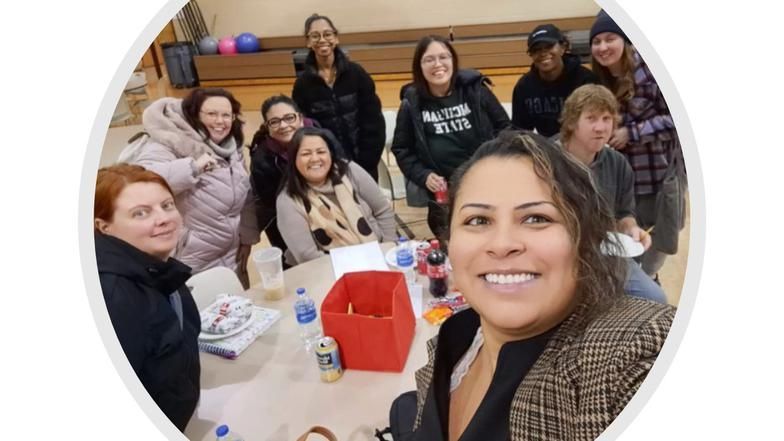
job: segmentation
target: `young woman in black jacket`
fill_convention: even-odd
[[[557,27],[551,24],[545,24],[534,29],[529,36],[527,42],[527,51],[533,62],[531,69],[519,79],[513,91],[512,104],[512,122],[517,129],[535,130],[543,136],[552,137],[560,131],[559,119],[565,99],[577,88],[585,84],[598,83],[598,79],[592,71],[581,65],[580,58],[576,55],[569,53],[569,42]]]
[[[101,286],[109,315],[121,346],[139,380],[163,412],[180,431],[184,430],[196,407],[200,394],[200,365],[197,339],[200,332],[200,317],[194,300],[185,284],[191,273],[191,268],[169,256],[177,245],[182,225],[182,219],[174,203],[173,191],[162,177],[137,165],[121,164],[98,170],[94,205],[96,258]]]
[[[360,65],[350,61],[339,47],[338,32],[328,17],[314,14],[305,21],[305,34],[307,46],[310,50],[305,65],[305,71],[296,79],[291,96],[305,115],[318,121],[322,127],[328,129],[337,137],[348,159],[357,163],[377,181],[378,177],[377,167],[386,141],[385,126],[380,101],[375,92],[375,85],[371,77]]]
[[[491,139],[511,123],[505,110],[488,87],[489,79],[474,70],[460,70],[457,53],[446,38],[439,36],[426,36],[419,41],[416,47],[412,64],[414,83],[403,90],[392,146],[398,164],[405,177],[428,193],[428,225],[437,238],[443,239],[446,228],[446,215],[444,207],[435,201],[434,192],[445,190],[453,172],[464,162],[468,160],[481,143]]]

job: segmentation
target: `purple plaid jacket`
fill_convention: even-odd
[[[635,49],[633,56],[635,62],[634,73],[635,88],[633,97],[622,105],[623,125],[628,129],[630,141],[626,148],[622,151],[626,156],[634,171],[635,177],[635,194],[640,195],[657,193],[666,172],[675,157],[676,149],[680,148],[678,137],[669,109],[658,85],[643,59]]]

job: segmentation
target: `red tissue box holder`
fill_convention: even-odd
[[[413,339],[415,330],[415,320],[406,283],[402,273],[391,271],[363,271],[344,274],[333,286],[325,297],[321,305],[321,317],[324,334],[335,338],[338,343],[343,367],[349,369],[401,372],[404,368]]]

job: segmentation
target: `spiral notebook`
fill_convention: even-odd
[[[254,306],[254,311],[255,315],[254,322],[242,331],[234,335],[222,339],[206,341],[200,339],[198,344],[200,351],[214,354],[226,358],[233,359],[238,357],[257,337],[263,333],[279,320],[282,313],[278,310]]]

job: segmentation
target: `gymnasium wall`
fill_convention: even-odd
[[[237,35],[242,32],[252,32],[261,38],[298,35],[302,35],[305,18],[315,12],[329,16],[341,33],[421,28],[454,25],[497,23],[586,16],[595,15],[600,8],[591,0],[334,0],[328,2],[313,0],[198,0],[207,26],[213,36]]]

